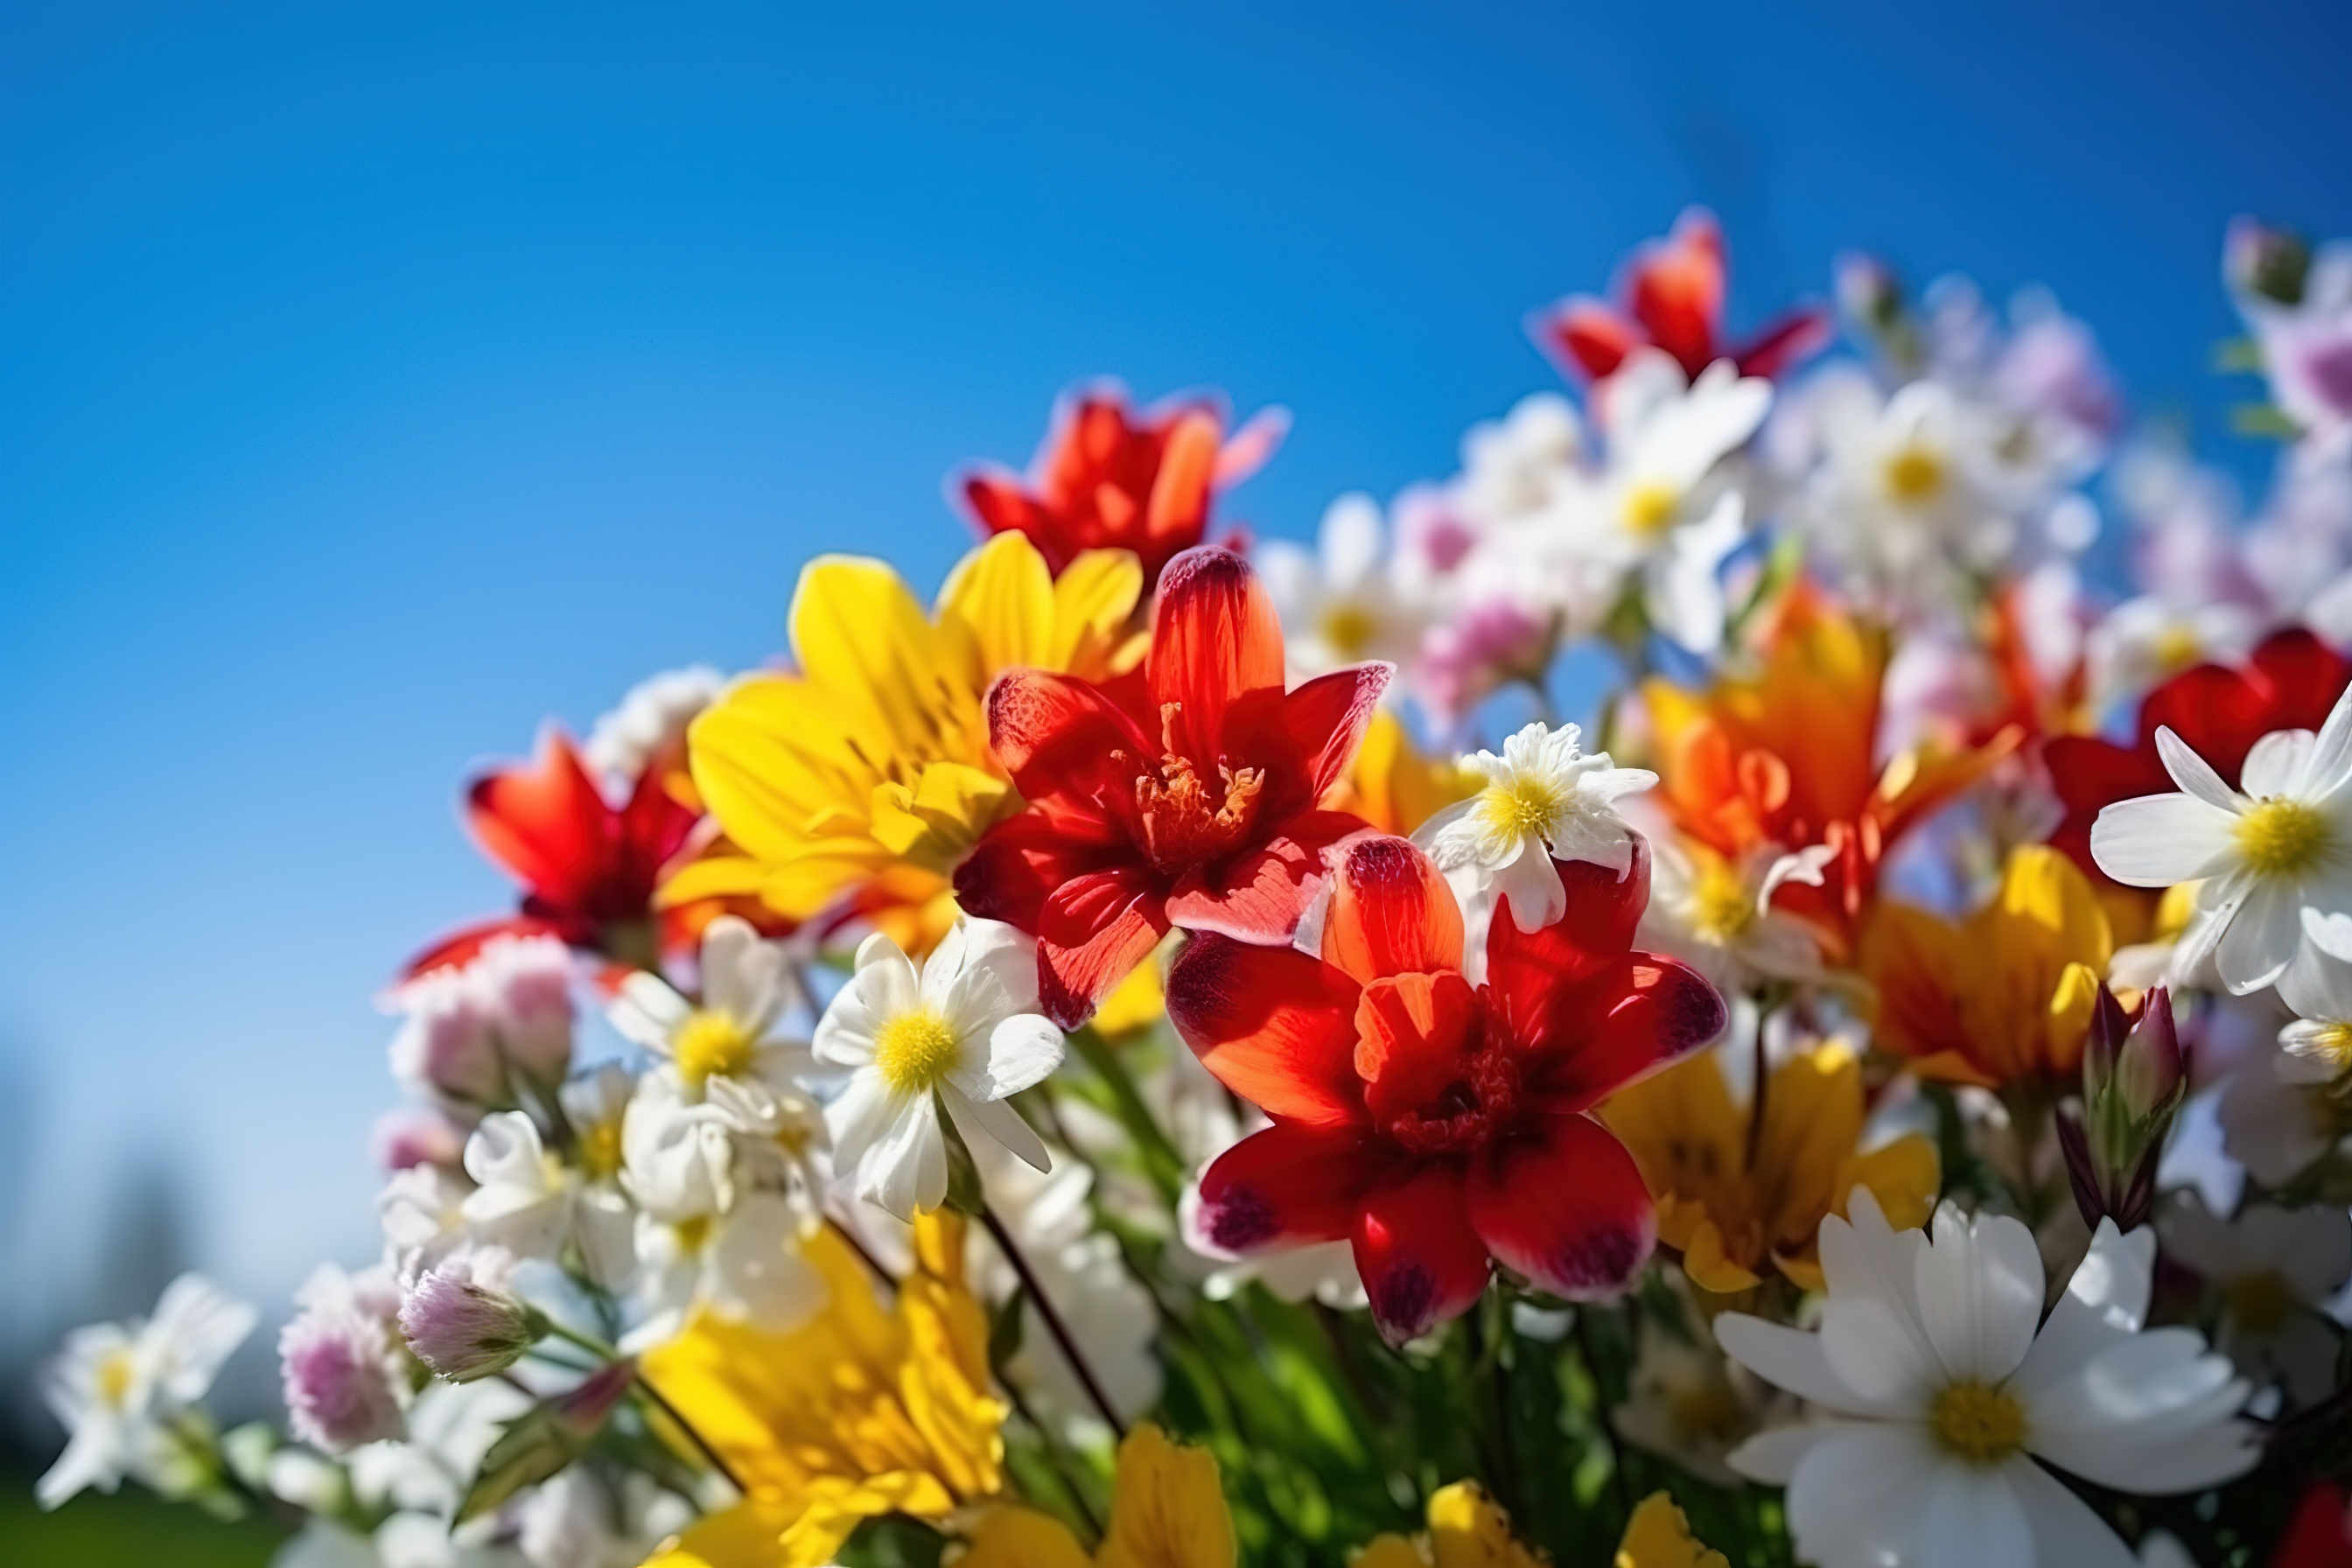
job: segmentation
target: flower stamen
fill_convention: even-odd
[[[2249,868],[2268,878],[2305,874],[2333,852],[2332,836],[2327,819],[2318,809],[2297,800],[2272,796],[2256,802],[2240,816],[2235,831],[2236,843]]]
[[[1936,1395],[1930,1412],[1930,1426],[1936,1438],[1948,1452],[1975,1465],[1995,1465],[2024,1448],[2027,1418],[2022,1402],[2004,1388],[1974,1382],[1951,1384]]]
[[[957,1058],[958,1044],[953,1029],[937,1013],[926,1009],[897,1015],[887,1022],[877,1033],[874,1047],[874,1067],[891,1089],[901,1094],[926,1093],[940,1085]]]
[[[672,1041],[672,1054],[681,1079],[698,1089],[712,1077],[737,1077],[751,1070],[756,1057],[756,1044],[739,1022],[724,1013],[696,1009],[677,1030]]]

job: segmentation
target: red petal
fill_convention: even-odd
[[[1484,1245],[1498,1260],[1553,1293],[1573,1301],[1609,1299],[1622,1293],[1649,1258],[1656,1241],[1653,1202],[1630,1153],[1612,1133],[1584,1117],[1562,1117],[1549,1122],[1540,1132],[1511,1141],[1474,1163],[1467,1179],[1467,1209]]]
[[[1204,1240],[1223,1252],[1238,1254],[1342,1239],[1352,1236],[1360,1197],[1378,1176],[1378,1150],[1360,1130],[1276,1124],[1247,1137],[1218,1157],[1202,1174],[1195,1227]]]
[[[1516,1026],[1510,1037],[1539,1063],[1530,1063],[1526,1091],[1530,1100],[1556,1112],[1582,1111],[1627,1084],[1706,1045],[1722,1033],[1728,1013],[1719,993],[1695,971],[1675,960],[1652,954],[1632,954],[1580,984],[1553,993],[1549,1012],[1524,1030]],[[1490,1007],[1498,994],[1488,991]]]
[[[1286,750],[1270,754],[1296,756],[1306,783],[1308,803],[1320,802],[1348,773],[1381,697],[1394,674],[1393,665],[1372,663],[1332,671],[1306,682],[1284,697],[1278,705],[1278,732]]]
[[[2308,630],[2294,627],[2267,637],[2251,655],[2250,664],[2270,683],[2273,695],[2266,730],[2295,728],[2320,729],[2352,675],[2352,665]]]
[[[1324,960],[1361,982],[1412,972],[1458,971],[1462,965],[1464,922],[1453,892],[1426,855],[1408,840],[1398,837],[1368,835],[1349,843],[1339,856],[1324,926],[1321,950]]]
[[[1041,1003],[1047,1016],[1066,1031],[1084,1025],[1105,996],[1150,954],[1169,928],[1159,895],[1140,868],[1123,868],[1091,873],[1055,889],[1045,900],[1037,931]]]
[[[1055,527],[1052,518],[1026,494],[1017,475],[990,468],[968,477],[963,485],[963,495],[973,518],[986,533],[1018,531],[1029,536],[1045,557],[1050,569],[1058,574],[1076,552],[1062,531]]]
[[[1353,1237],[1356,1260],[1378,1328],[1391,1345],[1399,1346],[1467,1310],[1485,1289],[1490,1271],[1487,1248],[1474,1227],[1465,1205],[1462,1173],[1451,1165],[1433,1164],[1370,1194],[1361,1205]]]
[[[1170,922],[1189,931],[1218,932],[1245,942],[1287,944],[1320,885],[1324,870],[1324,852],[1329,842],[1362,827],[1359,820],[1338,813],[1309,813],[1297,819],[1288,830],[1218,865],[1186,874],[1167,900]]]
[[[953,880],[958,902],[972,916],[1006,921],[1034,936],[1043,929],[1045,902],[1051,894],[1084,877],[1117,868],[1128,860],[1123,841],[1076,831],[1090,825],[1065,820],[1034,806],[992,826],[956,868]]]
[[[1833,337],[1833,324],[1828,310],[1808,306],[1781,316],[1739,349],[1735,357],[1741,374],[1774,379],[1825,348]]]
[[[1475,993],[1461,974],[1451,973],[1410,973],[1371,981],[1362,991],[1353,1019],[1355,1073],[1363,1080],[1365,1106],[1381,1121],[1433,1105],[1467,1072],[1470,1050],[1479,1042],[1482,1014]]]
[[[1643,341],[1636,328],[1606,304],[1589,297],[1579,296],[1565,300],[1530,321],[1528,331],[1539,347],[1560,363],[1562,369],[1597,380],[1614,373],[1627,355]]]
[[[1157,471],[1152,479],[1141,530],[1146,549],[1171,552],[1199,543],[1204,534],[1221,442],[1223,421],[1213,413],[1196,408],[1179,415],[1164,434]]]
[[[494,771],[477,780],[468,790],[468,821],[486,852],[550,905],[569,910],[585,900],[604,870],[614,838],[614,815],[565,736],[551,726],[543,732],[533,764]]]
[[[1147,667],[1150,700],[1166,723],[1168,704],[1179,705],[1169,737],[1177,750],[1206,768],[1220,760],[1224,710],[1248,691],[1284,687],[1284,648],[1280,625],[1270,597],[1244,557],[1216,547],[1201,545],[1179,554],[1161,574]]]
[[[1504,1016],[1521,1038],[1520,1020],[1531,1028],[1549,1009],[1554,994],[1578,984],[1631,950],[1634,931],[1649,899],[1650,852],[1645,838],[1635,835],[1631,863],[1622,877],[1598,864],[1583,861],[1555,861],[1565,889],[1566,906],[1561,919],[1532,933],[1520,931],[1506,897],[1498,902],[1488,935],[1488,975]]]
[[[1288,410],[1273,405],[1252,416],[1223,445],[1218,455],[1214,481],[1221,489],[1243,482],[1270,460],[1287,436],[1292,422]]]
[[[1160,748],[1147,740],[1132,721],[1101,689],[1078,678],[1019,668],[1003,673],[988,690],[986,704],[991,748],[1025,798],[1093,798],[1107,791],[1131,795],[1139,759],[1157,756]],[[1127,762],[1115,762],[1113,753],[1123,753]]]
[[[1716,357],[1716,330],[1723,302],[1724,271],[1721,236],[1711,216],[1694,208],[1679,218],[1666,242],[1636,260],[1628,293],[1631,312],[1645,330],[1650,342],[1673,355],[1694,378]]]
[[[1166,992],[1168,1016],[1180,1036],[1224,1087],[1278,1120],[1318,1125],[1337,1125],[1363,1120],[1362,1087],[1355,1071],[1357,986],[1336,970],[1292,949],[1250,945],[1216,934],[1203,934],[1188,941],[1169,972]]]

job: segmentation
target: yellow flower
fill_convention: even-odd
[[[1715,1052],[1706,1053],[1615,1095],[1603,1109],[1603,1121],[1629,1149],[1656,1200],[1660,1238],[1682,1252],[1685,1273],[1702,1289],[1724,1295],[1753,1288],[1772,1267],[1806,1289],[1822,1289],[1816,1235],[1826,1214],[1843,1215],[1847,1197],[1857,1184],[1870,1189],[1897,1228],[1924,1224],[1939,1186],[1939,1161],[1932,1140],[1912,1133],[1868,1153],[1858,1151],[1866,1109],[1858,1062],[1846,1048],[1831,1043],[1805,1051],[1771,1073],[1750,1158],[1751,1109],[1734,1100]]]
[[[796,672],[748,675],[692,723],[688,742],[693,785],[724,832],[723,845],[675,874],[661,890],[665,904],[750,895],[778,914],[800,921],[848,902],[912,952],[927,952],[953,919],[947,876],[981,833],[1020,803],[989,752],[983,697],[998,673],[1017,666],[1103,677],[1140,652],[1124,632],[1142,587],[1135,556],[1118,550],[1084,552],[1056,580],[1024,535],[1004,532],[968,554],[950,574],[929,616],[894,570],[877,560],[824,556],[803,569],[789,617]]]
[[[698,1524],[651,1560],[646,1568],[814,1568],[824,1564],[862,1521],[896,1511],[934,1520],[1001,1490],[1004,1406],[988,1393],[985,1317],[962,1283],[963,1226],[954,1215],[934,1215],[916,1224],[917,1268],[899,1284],[895,1308],[886,1310],[852,1248],[829,1228],[812,1239],[803,1255],[825,1275],[832,1300],[818,1321],[781,1336],[704,1316],[643,1360],[644,1374],[744,1485],[743,1501]]]
[[[1428,757],[1417,749],[1402,721],[1391,712],[1381,709],[1371,718],[1335,808],[1353,812],[1381,832],[1408,837],[1440,809],[1469,797],[1482,782],[1448,756]]]
[[[959,1568],[1234,1568],[1237,1546],[1230,1513],[1222,1493],[1215,1458],[1206,1449],[1172,1444],[1153,1426],[1135,1427],[1119,1446],[1111,1514],[1105,1540],[1091,1559],[1066,1526],[1047,1516],[1016,1506],[994,1509],[980,1522]]]
[[[1377,1538],[1353,1559],[1352,1568],[1545,1568],[1549,1557],[1517,1541],[1511,1532],[1507,1515],[1476,1482],[1462,1481],[1441,1489],[1429,1498],[1426,1533],[1411,1540],[1391,1533]]]
[[[1637,1507],[1622,1539],[1614,1561],[1614,1568],[1730,1568],[1726,1555],[1703,1546],[1694,1536],[1683,1513],[1664,1490],[1650,1495]]]
[[[2101,975],[2106,973],[2114,946],[2108,920],[2089,881],[2066,856],[2046,845],[2012,849],[2000,889],[1990,905],[1956,926],[1923,910],[1889,903],[1881,909],[1863,944],[1863,967],[1880,997],[1874,1038],[1926,1077],[1995,1088],[2032,1079],[2053,1085],[2070,1082],[2077,1073]]]

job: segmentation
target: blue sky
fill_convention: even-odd
[[[244,1288],[282,1296],[314,1257],[370,1249],[368,1125],[392,1097],[372,994],[419,939],[506,896],[454,826],[453,792],[475,759],[522,751],[545,715],[583,726],[641,674],[696,659],[738,668],[772,652],[797,563],[823,548],[882,552],[928,586],[963,542],[940,481],[968,458],[1025,459],[1058,388],[1110,373],[1149,395],[1203,383],[1297,413],[1291,443],[1227,509],[1270,532],[1304,533],[1331,496],[1444,472],[1463,427],[1553,380],[1517,329],[1529,307],[1604,281],[1621,252],[1701,199],[1727,220],[1742,319],[1826,281],[1837,251],[1873,247],[1919,277],[1964,269],[1998,295],[2038,280],[2094,325],[2145,410],[2182,416],[2219,451],[2233,384],[2208,370],[2231,320],[2217,280],[2221,226],[2238,211],[2325,233],[2352,233],[2352,103],[2340,89],[2352,19],[2342,5],[1826,5],[1055,6],[0,6],[0,1311],[22,1323],[79,1288],[119,1173],[142,1163],[178,1171],[202,1256]]]

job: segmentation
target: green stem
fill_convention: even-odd
[[[1123,1440],[1127,1430],[1049,1296],[1045,1293],[1020,1247],[984,1199],[980,1205],[979,1217],[1020,1279],[1045,1324],[1097,1412],[1117,1438]]]

